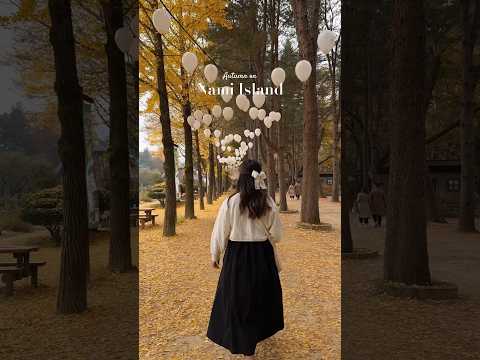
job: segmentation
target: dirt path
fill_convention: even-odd
[[[371,360],[396,359],[423,360],[428,359],[443,360],[460,359],[464,360],[480,358],[480,335],[478,328],[480,321],[480,290],[479,283],[480,263],[480,234],[467,235],[457,232],[454,224],[430,224],[428,229],[430,264],[433,279],[455,282],[459,287],[460,299],[452,301],[421,301],[395,298],[382,294],[377,285],[383,274],[384,229],[362,228],[355,222],[351,225],[355,246],[378,250],[382,255],[374,259],[362,260],[347,260],[342,262],[342,353],[346,360],[367,359]]]
[[[32,255],[33,260],[48,262],[39,271],[39,287],[35,289],[30,286],[29,279],[23,279],[15,282],[15,294],[7,299],[0,292],[0,359],[5,360],[43,359],[54,360],[83,360],[108,359],[129,360],[135,358],[138,347],[137,335],[138,319],[138,288],[137,273],[119,274],[111,274],[107,268],[108,260],[108,234],[99,234],[90,246],[91,279],[88,289],[88,309],[85,313],[65,316],[56,314],[56,302],[60,263],[60,247],[43,247]],[[12,261],[11,256],[2,255],[0,261]]]
[[[219,202],[202,211],[197,211],[198,219],[183,222],[178,228],[177,237],[163,238],[160,227],[145,229],[140,236],[140,348],[142,360],[153,359],[237,359],[225,350],[209,342],[205,335],[219,272],[210,267],[209,245],[210,235]],[[257,347],[258,359],[280,360],[285,359],[340,359],[340,267],[338,221],[335,232],[326,233],[300,230],[295,227],[299,214],[281,214],[285,230],[285,238],[279,246],[283,263],[282,279],[286,328]],[[322,222],[339,218],[339,206],[321,199]],[[289,204],[291,208],[297,208],[300,202],[294,201]]]

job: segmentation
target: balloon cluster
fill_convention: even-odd
[[[221,149],[224,155],[217,155],[217,160],[229,169],[237,168],[249,150],[254,146],[252,140],[262,134],[261,129],[257,128],[253,131],[247,129],[242,133],[247,141],[243,141],[242,136],[238,134],[229,134],[220,140],[222,132],[216,128],[213,132],[215,146]],[[266,128],[270,128],[274,121],[279,122],[282,116],[279,112],[271,111],[268,115],[263,108],[266,98],[263,92],[258,91],[252,95],[253,107],[245,94],[236,95],[235,102],[240,110],[247,113],[251,119],[263,121]],[[206,127],[203,132],[206,138],[212,137],[212,131],[209,127],[213,121],[213,118],[219,119],[223,116],[226,121],[231,121],[235,113],[229,105],[222,109],[221,105],[214,105],[211,110],[211,114],[204,114],[201,110],[197,110],[187,118],[188,124],[195,130],[199,130],[203,123]],[[138,29],[138,17],[129,26],[118,29],[115,35],[115,40],[120,50],[138,58],[138,37],[132,29]],[[152,21],[156,30],[163,35],[169,32],[171,24],[171,16],[165,8],[161,8],[154,11]],[[338,34],[329,30],[324,30],[318,35],[317,44],[320,51],[327,55],[336,45]],[[300,60],[295,67],[295,73],[298,79],[304,83],[308,81],[313,70],[310,62],[306,60]],[[183,67],[191,77],[198,66],[198,57],[192,52],[187,52],[182,55],[181,63]],[[218,68],[213,64],[207,64],[204,68],[204,76],[208,83],[214,83],[218,76]],[[272,71],[271,76],[272,82],[277,88],[284,83],[286,76],[284,69],[277,67]],[[229,86],[224,86],[221,91],[221,98],[227,105],[233,97],[233,88]],[[236,143],[238,147],[232,148]]]

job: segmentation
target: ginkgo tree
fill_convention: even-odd
[[[155,135],[162,136],[164,153],[173,151],[170,141],[183,144],[185,162],[185,187],[186,191],[185,208],[185,218],[194,218],[193,195],[193,153],[192,130],[187,121],[193,109],[202,109],[205,113],[216,103],[216,99],[204,93],[200,90],[199,84],[206,82],[203,78],[203,66],[212,61],[199,47],[206,42],[205,34],[212,23],[229,26],[225,16],[226,1],[222,0],[200,1],[162,1],[160,7],[165,6],[172,18],[170,31],[163,35],[159,35],[152,22],[153,13],[160,5],[155,1],[140,1],[140,41],[141,41],[139,66],[140,86],[140,97],[145,100],[146,105],[142,114],[158,114],[163,115],[159,104],[166,100],[170,119],[167,123],[162,121],[161,132],[157,126]],[[198,59],[199,65],[193,74],[188,74],[182,66],[181,57],[187,52],[193,52]],[[159,80],[159,70],[164,77],[167,99],[162,99],[158,88]],[[166,132],[171,132],[173,136],[165,142]],[[163,69],[159,69],[159,56],[162,56]],[[197,148],[197,158],[201,163],[201,151]],[[173,165],[166,164],[166,168],[174,173]],[[167,175],[167,182],[171,182],[174,177]],[[179,138],[183,132],[183,141]],[[167,163],[169,154],[165,154]],[[167,209],[169,207],[167,195]]]

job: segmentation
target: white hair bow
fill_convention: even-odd
[[[267,187],[265,183],[266,175],[262,170],[260,173],[254,170],[253,170],[251,174],[251,175],[254,179],[254,183],[255,187],[256,190],[263,189],[267,189]]]

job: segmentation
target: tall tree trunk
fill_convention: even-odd
[[[185,219],[191,219],[195,218],[194,203],[194,186],[193,163],[193,151],[192,130],[190,126],[187,121],[187,117],[191,115],[191,105],[189,100],[187,100],[183,107],[183,117],[184,119],[183,124],[184,132],[185,154],[185,174],[184,178],[185,186]],[[186,91],[188,92],[188,86]],[[182,70],[183,73],[183,67]]]
[[[475,170],[475,135],[473,122],[474,106],[474,95],[479,73],[478,67],[474,66],[474,54],[475,46],[477,42],[480,17],[480,0],[462,0],[463,12],[463,115],[460,124],[461,146],[461,183],[460,202],[459,231],[472,232],[476,231],[475,226],[475,202],[474,198]]]
[[[50,41],[53,47],[55,67],[55,90],[58,101],[58,108],[57,112],[61,127],[61,133],[58,147],[63,171],[62,175],[63,193],[63,240],[62,244],[60,277],[57,301],[57,311],[64,314],[84,312],[87,307],[87,277],[89,252],[85,154],[83,115],[83,94],[78,79],[76,63],[75,43],[72,23],[71,4],[70,0],[49,0],[48,5],[51,22]]]
[[[115,32],[123,26],[123,14],[122,1],[111,0],[102,2],[107,38],[106,51],[107,55],[110,101],[109,113],[110,117],[110,173],[111,195],[111,232],[109,258],[109,264],[111,271],[119,273],[129,271],[132,267],[130,232],[130,214],[129,210],[130,194],[130,165],[129,152],[127,87],[125,57],[115,43]]]
[[[391,123],[389,183],[389,195],[384,265],[384,280],[409,284],[431,284],[427,246],[425,192],[425,114],[424,110],[425,100],[425,31],[424,2],[417,0],[395,0],[394,5],[392,69]]]
[[[215,189],[215,199],[216,199],[221,196],[225,189],[224,188],[222,181],[222,164],[216,159],[215,159],[217,166],[217,183]]]
[[[337,99],[336,76],[336,59],[334,64],[332,64],[331,94],[332,103],[333,121],[333,127],[332,131],[333,135],[332,152],[332,163],[333,161],[332,172],[333,178],[332,189],[331,202],[339,202],[340,184],[340,144],[339,121],[339,115],[337,107]]]
[[[279,211],[288,211],[287,196],[286,197],[287,190],[287,186],[285,180],[285,166],[284,157],[285,153],[283,143],[283,139],[287,138],[286,137],[285,130],[286,123],[285,125],[285,120],[278,122],[278,150],[277,155],[278,153],[277,164],[278,170],[279,192]]]
[[[208,178],[207,199],[207,203],[212,205],[214,196],[215,188],[215,169],[214,150],[213,145],[210,141],[209,145],[208,160],[209,161],[208,168]]]
[[[201,210],[205,210],[204,199],[204,191],[203,182],[202,165],[202,161],[199,142],[199,136],[198,131],[199,130],[195,131],[195,137],[197,161],[197,171],[198,175],[199,191],[199,205]]]
[[[171,236],[175,235],[176,221],[177,217],[176,204],[175,167],[175,152],[171,129],[171,124],[165,73],[163,49],[163,43],[161,35],[158,33],[156,36],[155,48],[157,64],[157,91],[159,95],[160,105],[160,118],[162,130],[162,137],[163,151],[165,160],[164,167],[166,182],[166,202],[164,215],[163,232],[163,236]]]
[[[316,71],[313,70],[311,75],[304,87],[304,108],[303,117],[304,121],[303,138],[303,166],[302,193],[309,195],[301,197],[301,221],[305,223],[320,224],[319,204],[318,206],[319,182],[318,153],[319,143],[318,139],[319,133],[316,82],[317,78]],[[309,2],[305,0],[291,0],[294,16],[297,36],[301,57],[307,60],[311,63],[314,70],[316,69],[317,63],[317,38],[319,30],[318,28],[320,15],[320,0]]]
[[[273,198],[271,199],[276,200],[275,192],[276,193],[277,178],[275,174],[275,160],[274,155],[272,151],[267,149],[267,167],[266,171],[267,179],[267,188],[268,194]]]

